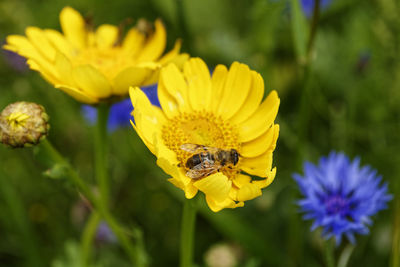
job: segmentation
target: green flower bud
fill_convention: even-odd
[[[49,118],[45,111],[44,107],[35,103],[27,102],[17,102],[9,105],[0,113],[0,142],[13,148],[20,147],[24,147],[38,144],[43,139],[47,136],[50,126],[48,123]]]

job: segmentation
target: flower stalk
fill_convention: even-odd
[[[335,267],[334,253],[334,249],[333,240],[329,239],[330,240],[326,240],[324,244],[324,253],[326,264],[327,267]]]
[[[142,267],[147,265],[147,259],[141,255],[144,251],[139,251],[126,235],[126,231],[121,227],[119,223],[111,214],[108,209],[100,199],[94,196],[92,192],[83,180],[79,176],[69,163],[65,160],[61,154],[55,149],[47,139],[44,139],[40,146],[49,157],[56,163],[62,165],[66,168],[66,176],[70,181],[71,183],[75,185],[82,194],[93,204],[94,208],[107,223],[110,227],[113,232],[116,236],[119,242],[129,257],[134,266]]]
[[[193,265],[194,234],[195,230],[196,214],[196,209],[195,204],[193,200],[186,199],[184,203],[182,218],[181,232],[180,255],[180,267],[192,267]]]
[[[353,251],[354,251],[355,246],[351,244],[347,244],[347,245],[341,253],[339,258],[337,266],[340,267],[347,267],[351,256]]]
[[[93,212],[90,216],[87,222],[82,236],[81,247],[82,254],[81,259],[81,266],[89,266],[89,262],[91,257],[91,249],[92,245],[96,232],[98,226],[100,221],[100,217],[98,213],[97,212]]]
[[[95,142],[94,146],[95,170],[95,175],[99,189],[100,195],[100,199],[107,208],[109,200],[109,181],[107,158],[108,152],[107,129],[107,123],[109,110],[109,106],[106,104],[99,104],[98,109],[98,113],[97,124],[95,128],[94,138]]]

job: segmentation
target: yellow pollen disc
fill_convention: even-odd
[[[7,118],[7,121],[14,131],[15,130],[25,125],[26,121],[30,116],[24,113],[20,112],[13,112],[15,113],[11,113]]]
[[[179,115],[167,121],[162,128],[162,137],[165,144],[169,149],[175,152],[180,165],[185,169],[186,160],[194,154],[189,152],[180,149],[182,144],[194,144],[226,150],[235,149],[240,153],[240,144],[238,141],[238,136],[234,127],[229,123],[211,113],[203,112],[194,112],[189,114],[185,113]],[[219,169],[229,178],[233,178],[239,172],[238,165],[229,164]]]
[[[81,51],[76,57],[72,58],[72,61],[75,66],[86,64],[89,64],[96,67],[98,69],[107,77],[111,79],[115,77],[122,69],[131,65],[134,63],[132,56],[122,50],[120,46],[116,46],[114,47],[105,49],[101,49],[96,47],[92,47]]]

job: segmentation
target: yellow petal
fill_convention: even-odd
[[[32,59],[28,59],[27,61],[27,65],[31,68],[30,69],[37,71],[45,80],[51,84],[58,84],[59,82],[59,80],[53,75],[49,72],[48,72],[43,68],[35,61]]]
[[[49,41],[53,46],[53,47],[61,53],[68,57],[72,55],[74,50],[70,43],[68,42],[62,34],[57,31],[50,29],[45,29],[44,32],[45,35]]]
[[[58,84],[54,87],[63,91],[74,98],[75,99],[80,102],[88,104],[93,104],[98,102],[98,99],[91,97],[85,94],[78,89],[71,87],[67,85],[62,85]]]
[[[212,94],[213,94],[211,106],[211,110],[216,114],[219,108],[221,99],[224,92],[224,87],[228,71],[226,67],[223,65],[217,65],[213,72],[211,80],[212,82]]]
[[[96,45],[96,34],[92,31],[87,31],[86,42],[86,47],[95,47]]]
[[[125,51],[129,52],[129,55],[132,56],[136,55],[144,45],[145,35],[135,28],[131,28],[128,32],[122,44],[122,49]]]
[[[280,129],[279,125],[274,125],[274,135],[271,145],[269,149],[269,151],[274,151],[276,146],[277,140],[279,136],[279,133]]]
[[[233,180],[233,184],[237,187],[240,188],[245,185],[250,183],[251,181],[251,177],[247,175],[242,174],[238,174]]]
[[[187,199],[191,199],[197,194],[198,190],[198,189],[191,184],[190,184],[186,186],[178,179],[174,178],[171,178],[167,180],[172,183],[175,186],[183,190]]]
[[[170,63],[171,63],[175,64],[178,68],[179,69],[183,69],[184,63],[190,58],[189,54],[185,53],[182,53],[178,55],[165,64]],[[164,62],[161,63],[164,64]]]
[[[181,112],[186,112],[191,110],[190,105],[188,102],[187,90],[187,85],[182,74],[174,64],[170,64],[161,70],[159,84],[159,90],[164,90],[168,92],[168,94],[174,97],[176,102],[178,105]]]
[[[204,61],[199,58],[192,58],[185,62],[183,72],[188,85],[188,96],[191,106],[195,110],[209,110],[211,103],[212,92],[210,72],[207,66]]]
[[[6,37],[7,45],[6,45],[2,47],[6,49],[15,52],[24,57],[29,58],[33,58],[37,59],[42,57],[37,50],[26,37],[18,35],[11,35]]]
[[[264,188],[270,185],[273,181],[276,175],[276,168],[273,168],[269,173],[266,179],[254,181],[251,183],[254,184],[260,187],[260,188]]]
[[[168,181],[172,183],[175,186],[183,190],[184,190],[184,186],[182,182],[180,180],[173,177],[171,178],[169,178]]]
[[[60,14],[60,23],[64,34],[70,43],[72,43],[76,48],[83,49],[86,45],[87,40],[87,36],[86,25],[84,20],[80,13],[70,7],[64,7]]]
[[[146,140],[142,133],[138,130],[136,126],[133,122],[132,119],[130,122],[136,133],[146,146],[151,152],[152,153],[155,155],[156,155],[156,151],[154,145],[152,144],[152,140],[150,141]]]
[[[229,194],[229,198],[235,201],[237,201],[237,196],[238,188],[234,186],[232,186],[230,191]]]
[[[163,86],[158,86],[157,90],[160,103],[161,107],[165,114],[168,118],[172,118],[177,115],[179,114],[179,107],[174,97],[168,93],[167,89]]]
[[[223,173],[219,172],[216,173],[201,179],[192,184],[196,187],[206,195],[219,202],[223,201],[228,197],[230,189],[231,189],[232,183]]]
[[[155,22],[155,31],[154,33],[145,44],[137,59],[140,62],[150,61],[154,61],[160,57],[165,49],[166,41],[166,32],[161,20],[157,19]]]
[[[274,142],[274,137],[278,137],[277,136],[279,132],[279,125],[274,125],[259,137],[248,142],[242,143],[241,152],[240,150],[240,155],[244,157],[256,157],[264,153],[268,150],[273,151],[275,147],[276,141]]]
[[[225,208],[231,208],[242,207],[244,206],[244,202],[236,202],[229,198],[226,198],[224,201],[220,202],[217,201],[211,197],[206,195],[206,200],[209,207],[213,212],[217,212]]]
[[[43,57],[50,61],[52,61],[55,59],[56,51],[52,45],[48,40],[46,36],[42,30],[36,27],[27,27],[25,32],[30,42],[34,45],[36,49],[41,55]]]
[[[232,124],[239,124],[247,119],[256,111],[260,104],[262,100],[264,93],[264,83],[263,79],[260,74],[254,71],[251,71],[252,80],[251,81],[251,88],[243,105],[241,106],[240,111],[235,114],[230,120]]]
[[[274,121],[277,114],[280,102],[276,91],[272,91],[252,116],[245,121],[239,125],[239,142],[247,142],[252,140],[258,137],[264,133],[270,128]]]
[[[237,200],[240,201],[245,201],[250,200],[262,195],[262,193],[260,187],[257,185],[249,183],[243,186],[238,190],[237,195]]]
[[[263,154],[257,157],[251,158],[244,158],[244,157],[240,159],[240,168],[244,171],[249,174],[254,175],[261,177],[267,177],[272,167],[272,162],[273,158],[272,156],[272,152],[268,151]]]
[[[55,57],[55,61],[54,66],[57,71],[57,73],[61,76],[64,83],[65,84],[66,84],[70,87],[77,87],[77,86],[72,76],[72,65],[68,58],[63,54],[59,52],[57,52]]]
[[[113,94],[119,95],[123,95],[127,93],[129,89],[130,86],[141,86],[143,82],[146,78],[148,76],[151,74],[152,70],[148,68],[135,66],[134,66],[121,70],[123,71],[119,72],[113,80]]]
[[[190,183],[184,188],[185,196],[187,199],[191,199],[197,194],[198,190],[199,189],[192,184],[194,183]]]
[[[158,61],[159,64],[165,65],[169,63],[174,61],[179,54],[181,46],[182,41],[181,40],[177,40],[172,50],[167,53],[161,57]]]
[[[98,48],[102,49],[109,48],[116,44],[118,37],[119,31],[118,27],[112,25],[106,24],[104,24],[100,26],[96,29],[95,36],[96,43]]]
[[[72,73],[75,82],[82,91],[88,94],[97,98],[105,98],[110,96],[112,89],[110,83],[107,79],[101,72],[90,65],[81,65],[73,68]]]
[[[236,62],[234,62],[229,70],[224,86],[224,92],[222,96],[218,110],[218,114],[222,116],[224,119],[228,119],[234,116],[240,109],[248,95],[250,89],[251,81],[251,73],[249,68],[247,65]]]
[[[160,132],[160,129],[165,122],[165,118],[162,112],[159,108],[152,105],[146,95],[137,87],[129,89],[130,96],[134,109],[132,113],[134,117],[137,131],[140,132],[142,139],[144,139],[149,143],[154,144],[154,140]],[[159,157],[157,153],[157,157]],[[153,146],[157,147],[156,145]]]

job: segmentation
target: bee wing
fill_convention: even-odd
[[[219,149],[214,147],[210,147],[202,145],[189,143],[185,143],[180,146],[181,149],[187,152],[194,153],[192,154],[197,153],[203,151],[211,151],[209,152],[214,153],[218,151],[219,151]]]
[[[207,167],[202,166],[202,164],[199,164],[188,170],[186,174],[189,178],[196,179],[200,178],[205,177],[219,170],[219,166],[215,165],[211,165]]]
[[[199,152],[197,151],[201,151],[203,146],[197,144],[185,143],[180,146],[181,149],[187,152],[194,153]]]

